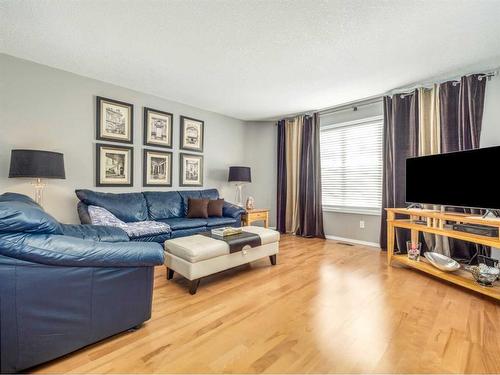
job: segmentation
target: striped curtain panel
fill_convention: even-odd
[[[318,115],[312,116],[298,116],[293,118],[281,120],[277,123],[278,129],[278,156],[277,211],[277,229],[282,233],[294,234],[306,237],[317,237],[324,238],[322,214],[320,162],[319,149],[319,124]]]
[[[479,148],[486,81],[479,73],[462,77],[459,81],[450,81],[434,85],[430,88],[420,88],[409,94],[389,96],[383,99],[386,104],[385,117],[385,133],[384,166],[383,207],[405,206],[405,200],[402,196],[405,191],[405,169],[403,163],[397,163],[402,157],[419,156]],[[489,249],[484,247],[477,248],[464,242],[426,234],[424,238],[428,249],[463,260],[473,260],[478,253],[489,255]],[[398,103],[414,96],[418,97],[415,101],[419,114],[414,113],[411,108],[402,106],[395,107],[393,103]],[[386,245],[385,211],[383,208],[381,228],[381,245],[383,249]],[[401,240],[396,242],[400,252],[406,248]],[[415,129],[410,125],[411,121],[417,124],[417,136],[414,135]],[[429,206],[429,208],[440,209],[440,206]]]

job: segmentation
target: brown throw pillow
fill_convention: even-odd
[[[223,215],[223,211],[224,199],[217,199],[215,200],[209,200],[208,205],[208,216],[211,217],[222,217]]]
[[[190,218],[208,218],[208,211],[207,213],[209,199],[199,199],[189,198],[188,201],[188,206],[187,217]]]

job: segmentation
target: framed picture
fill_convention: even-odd
[[[144,144],[146,145],[169,148],[172,148],[172,131],[173,115],[170,113],[152,109],[150,108],[144,107]]]
[[[119,146],[104,144],[96,144],[96,186],[121,186],[128,187],[133,186],[133,147]]]
[[[97,96],[96,101],[96,139],[101,140],[133,144],[133,105],[128,103],[118,101]]]
[[[144,149],[143,158],[143,186],[155,186],[172,187],[172,152],[166,152]]]
[[[182,186],[199,186],[197,187],[203,186],[203,156],[194,154],[180,153],[180,178],[179,185]]]
[[[180,149],[187,150],[199,152],[203,152],[204,134],[204,121],[199,120],[191,118],[184,116],[180,116]]]

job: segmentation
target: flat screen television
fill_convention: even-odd
[[[500,185],[498,181],[497,168],[500,164],[500,146],[472,150],[411,158],[406,159],[406,203],[434,204],[439,205],[500,210]]]

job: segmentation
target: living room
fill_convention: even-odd
[[[500,0],[392,1],[154,1],[108,0],[104,1],[5,0],[0,5],[0,373],[500,373],[500,238],[500,199],[489,176],[500,153]]]

